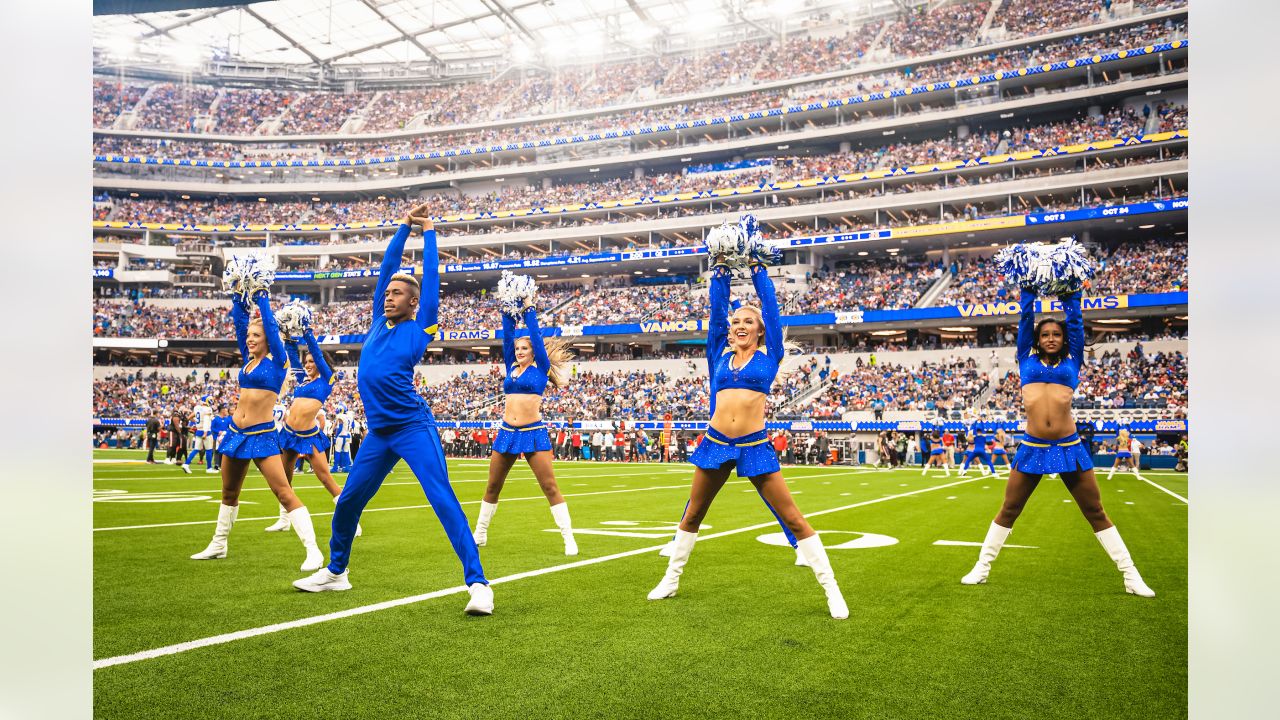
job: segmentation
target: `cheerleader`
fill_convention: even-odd
[[[512,467],[523,454],[549,504],[552,517],[563,538],[565,556],[578,555],[578,548],[571,526],[569,508],[555,481],[550,437],[542,420],[541,408],[542,398],[549,382],[558,389],[568,385],[568,361],[570,357],[566,344],[558,338],[543,339],[538,323],[536,310],[530,303],[521,310],[502,311],[503,353],[507,371],[503,386],[505,397],[501,428],[493,442],[490,456],[489,477],[473,535],[476,546],[487,545],[487,531],[498,506],[499,496]],[[516,325],[512,314],[520,311],[530,336],[515,339]]]
[[[950,472],[949,464],[946,459],[946,450],[943,444],[942,436],[938,427],[935,426],[928,437],[928,441],[930,449],[930,454],[922,470],[922,476],[926,474],[931,467],[941,467],[949,478]]]
[[[1134,460],[1134,456],[1131,450],[1132,446],[1129,429],[1123,428],[1118,431],[1116,439],[1116,451],[1112,466],[1107,477],[1109,481],[1122,462],[1131,473],[1137,474],[1137,469]]]
[[[1006,449],[1008,441],[1008,436],[1002,428],[998,428],[993,439],[991,449],[991,459],[992,471],[994,474],[994,467],[997,460],[1003,463],[1006,468],[1011,469]]]
[[[766,439],[765,412],[768,395],[786,353],[774,286],[763,264],[756,258],[751,265],[751,276],[762,308],[743,306],[729,317],[730,271],[723,255],[715,255],[710,292],[711,311],[707,347],[711,394],[711,419],[704,439],[690,459],[695,467],[689,502],[677,532],[665,574],[659,584],[647,595],[650,600],[668,599],[677,593],[680,577],[693,549],[701,523],[718,491],[723,487],[731,470],[747,477],[798,539],[798,546],[824,590],[832,618],[847,619],[848,609],[820,538],[797,507],[781,473],[777,457]]]
[[[418,480],[431,507],[461,563],[470,598],[464,612],[474,615],[492,615],[495,598],[485,576],[466,516],[452,488],[436,422],[427,403],[414,386],[414,369],[439,331],[439,259],[436,234],[424,204],[404,218],[384,253],[373,298],[371,323],[360,356],[357,381],[368,430],[354,452],[356,457],[339,498],[333,515],[329,565],[292,584],[300,590],[314,592],[351,590],[348,566],[360,515],[395,465],[403,459]],[[413,225],[423,226],[423,278],[421,282],[411,275],[399,273],[405,245]]]
[[[341,490],[332,477],[326,455],[330,443],[318,419],[338,377],[328,364],[310,327],[304,326],[303,337],[307,346],[307,354],[304,360],[300,356],[298,339],[291,337],[285,340],[285,344],[296,385],[293,394],[293,400],[288,408],[281,434],[282,456],[287,478],[291,486],[295,468],[295,461],[307,460],[318,479],[336,502]],[[289,519],[282,506],[280,517],[276,523],[266,529],[267,533],[290,530]],[[357,537],[362,533],[357,525]]]
[[[283,508],[292,527],[306,550],[306,556],[300,570],[312,571],[322,567],[323,556],[318,547],[309,511],[295,495],[288,481],[272,413],[285,379],[288,366],[287,356],[265,289],[252,294],[261,317],[251,321],[248,302],[240,292],[233,295],[232,318],[241,355],[245,363],[239,373],[240,394],[224,439],[216,451],[221,455],[222,499],[214,535],[207,548],[190,557],[197,560],[223,559],[227,556],[228,537],[238,513],[239,497],[250,463],[255,463]]]
[[[1021,317],[1018,330],[1017,351],[1027,430],[1012,464],[1002,507],[989,528],[975,567],[960,580],[968,586],[986,582],[992,564],[1011,532],[1011,528],[1044,474],[1059,474],[1109,556],[1123,574],[1126,592],[1146,597],[1156,595],[1142,579],[1120,535],[1103,509],[1091,459],[1076,433],[1071,407],[1086,343],[1079,291],[1059,297],[1066,316],[1066,323],[1048,318],[1035,322],[1036,292],[1024,287],[1021,297]]]

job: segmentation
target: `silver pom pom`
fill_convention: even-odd
[[[503,270],[493,296],[495,296],[509,315],[516,316],[525,308],[533,305],[537,290],[536,283],[532,277],[524,275],[517,275],[509,271]]]
[[[230,293],[243,295],[247,298],[259,293],[268,291],[273,283],[278,261],[274,255],[257,251],[252,251],[245,254],[234,255],[228,258],[223,275],[224,288]]]
[[[306,330],[310,325],[312,318],[312,311],[306,303],[300,300],[293,300],[275,313],[280,328],[292,337],[298,337],[304,334]]]

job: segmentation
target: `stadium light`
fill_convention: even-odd
[[[534,56],[533,49],[522,43],[518,43],[512,47],[512,58],[516,64],[525,64],[532,60]]]
[[[174,62],[180,66],[191,68],[197,67],[201,64],[204,54],[200,48],[194,46],[184,45],[175,45],[168,49],[168,54]]]

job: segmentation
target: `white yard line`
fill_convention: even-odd
[[[620,490],[611,490],[573,493],[563,493],[563,497],[581,497],[642,492],[657,490],[688,489],[687,483],[678,485],[657,486]],[[209,520],[113,527],[93,528],[94,532],[129,530],[217,524],[216,520]],[[423,509],[430,508],[429,504],[378,508],[366,508],[363,513]],[[503,502],[546,500],[545,494],[537,496],[502,498]],[[237,518],[237,522],[274,520],[278,519],[278,515],[248,518]],[[312,512],[311,517],[321,517],[334,515],[330,512]],[[460,502],[463,506],[480,504],[480,500]],[[747,480],[737,480],[725,484],[745,483]]]
[[[466,586],[454,586],[448,588],[326,614],[218,635],[129,654],[96,660],[92,665],[95,670],[179,653],[273,633],[375,612],[466,592]],[[490,580],[491,585],[506,583],[653,552],[665,546],[665,542],[659,544],[614,554],[513,574]],[[807,517],[824,515],[973,482],[978,478],[973,478],[809,513]],[[768,528],[776,528],[776,520],[698,537],[697,542]]]
[[[1140,475],[1137,478],[1173,497],[1179,500],[1185,504],[1189,505],[1189,500],[1186,498]]]

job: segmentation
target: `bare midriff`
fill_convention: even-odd
[[[1068,386],[1052,383],[1031,383],[1022,387],[1023,400],[1026,417],[1026,431],[1029,435],[1046,440],[1055,440],[1067,437],[1077,432],[1071,411],[1071,406],[1074,390]]]
[[[767,396],[762,392],[740,388],[730,388],[719,391],[716,396],[716,411],[710,422],[710,426],[727,437],[736,438],[765,429],[765,408]]]

